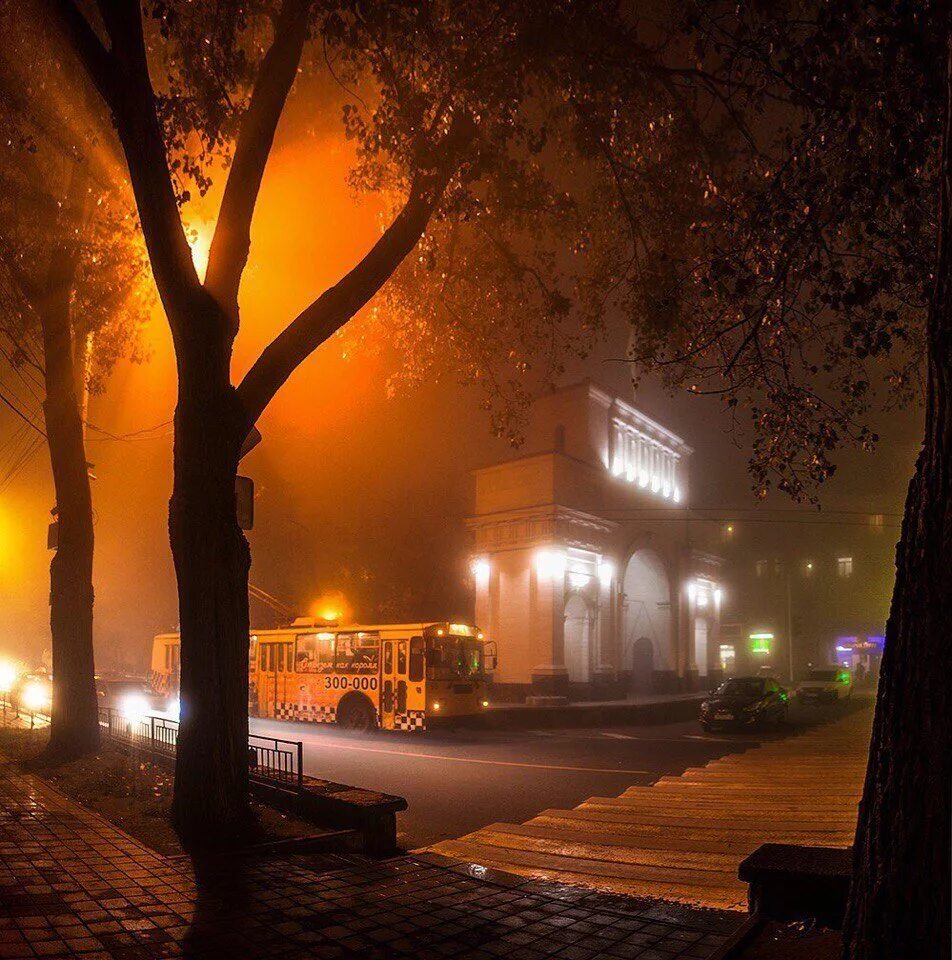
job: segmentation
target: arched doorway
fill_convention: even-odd
[[[587,683],[590,679],[592,620],[591,610],[584,598],[577,594],[572,594],[566,601],[564,613],[564,662],[570,683]]]
[[[633,692],[646,693],[653,691],[654,659],[654,648],[651,640],[647,637],[641,637],[634,642],[632,650],[632,677],[631,688]]]
[[[673,671],[675,663],[669,578],[664,561],[656,551],[645,548],[636,551],[628,561],[622,583],[623,597],[622,663],[632,670],[630,688],[638,693],[654,689],[655,673]]]

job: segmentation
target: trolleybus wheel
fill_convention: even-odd
[[[344,699],[339,706],[337,712],[337,724],[347,730],[358,733],[368,733],[376,728],[376,716],[370,703],[363,697],[352,696]]]

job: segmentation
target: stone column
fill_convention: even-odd
[[[540,659],[532,669],[531,693],[526,702],[532,705],[555,705],[568,703],[568,674],[564,664],[564,633],[565,569],[557,579],[549,575],[542,576],[534,563],[530,575],[530,619],[529,628],[532,644]]]

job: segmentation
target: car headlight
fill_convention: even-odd
[[[149,713],[150,707],[148,700],[143,694],[131,693],[123,697],[119,704],[119,712],[124,719],[131,722],[139,722]]]
[[[40,681],[33,681],[24,686],[22,694],[22,701],[25,708],[31,711],[38,711],[49,707],[51,702],[51,697],[47,685]]]

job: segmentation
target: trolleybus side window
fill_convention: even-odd
[[[331,673],[334,669],[334,635],[330,633],[318,633],[320,634],[301,635],[297,637],[296,670],[303,673]]]
[[[407,645],[406,641],[402,640],[398,642],[397,651],[397,673],[402,676],[406,674],[407,670]]]
[[[336,648],[336,669],[341,672],[376,673],[379,665],[379,634],[360,631],[355,633],[337,633]]]
[[[411,637],[410,646],[409,671],[409,680],[412,682],[421,682],[424,677],[424,666],[425,662],[424,651],[424,642],[422,636]]]
[[[384,644],[384,674],[392,674],[393,670],[393,644],[389,642]]]
[[[270,648],[270,644],[261,644],[259,648],[259,669],[262,671],[268,671],[268,652]]]

